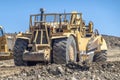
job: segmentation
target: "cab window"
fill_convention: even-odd
[[[3,31],[4,30],[0,29],[0,37],[3,36]]]

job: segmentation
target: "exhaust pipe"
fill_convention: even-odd
[[[45,9],[41,8],[40,7],[41,17],[40,21],[43,21],[43,18],[44,10]]]

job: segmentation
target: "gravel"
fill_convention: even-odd
[[[20,68],[19,71],[21,72],[13,74],[7,76],[1,77],[0,75],[0,80],[17,80],[15,79],[20,80],[120,80],[120,61],[115,61],[117,62],[113,62],[97,63],[93,63],[87,66],[88,67],[90,68],[86,70],[83,65],[76,63],[75,65],[75,63],[71,65],[72,64],[68,64],[72,67],[68,67],[70,66],[64,64],[62,65],[55,64],[45,65],[39,65],[26,67],[22,66],[24,67],[18,67]],[[16,68],[12,67],[13,68],[16,70],[17,70]]]

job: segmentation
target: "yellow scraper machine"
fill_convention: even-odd
[[[0,28],[0,60],[5,60],[13,58],[13,48],[15,40],[15,34],[6,34],[4,31],[3,27],[1,25]]]
[[[50,62],[58,64],[65,64],[70,62],[74,62],[81,61],[79,62],[88,61],[98,62],[101,61],[106,61],[106,54],[107,48],[106,43],[102,36],[98,33],[98,30],[93,31],[93,22],[90,21],[88,25],[86,25],[82,18],[82,14],[75,11],[71,13],[44,13],[44,9],[40,9],[41,13],[39,14],[30,15],[30,21],[29,32],[20,34],[19,35],[16,40],[14,47],[14,57],[15,65],[20,66],[24,65],[28,65],[32,63],[39,62],[39,61]]]

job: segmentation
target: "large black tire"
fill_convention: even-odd
[[[57,64],[68,64],[66,63],[73,61],[71,62],[76,62],[77,58],[77,53],[76,44],[75,40],[73,36],[68,37],[70,38],[61,38],[53,40],[53,51],[52,49],[53,53],[52,56],[53,54],[53,62]],[[70,51],[71,51],[69,47],[72,46],[73,52],[72,56],[73,56],[74,59],[72,61],[70,58]]]
[[[93,62],[105,62],[107,59],[107,55],[106,51],[102,51],[98,53],[95,53],[94,57],[93,58]]]
[[[15,43],[13,50],[14,60],[15,65],[18,66],[26,66],[27,64],[27,62],[23,60],[23,54],[28,45],[28,41],[29,40],[25,39],[18,38]]]

